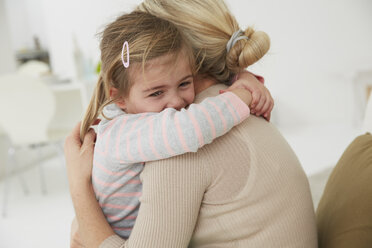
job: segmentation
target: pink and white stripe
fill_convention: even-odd
[[[112,221],[130,220],[134,220],[138,217],[137,216],[133,216],[133,215],[121,217],[122,216],[110,215],[106,215],[107,218]]]
[[[207,100],[210,105],[214,107],[218,114],[222,122],[223,126],[223,129],[225,133],[227,129],[227,122],[223,114],[221,109],[212,101],[211,100]]]
[[[200,147],[204,146],[205,142],[204,143],[204,138],[199,125],[198,122],[195,117],[191,112],[187,112],[193,126],[199,142],[199,147]]]
[[[119,192],[110,194],[106,194],[102,193],[95,188],[94,187],[95,194],[98,196],[103,198],[104,199],[110,197],[120,198],[131,197],[140,197],[142,194],[142,192]]]
[[[137,132],[137,148],[140,156],[142,160],[143,161],[147,161],[149,160],[145,155],[143,151],[141,142],[142,138],[141,136],[141,132],[140,128]]]
[[[190,152],[191,151],[187,144],[184,136],[183,133],[179,120],[179,118],[177,114],[175,114],[175,119],[174,117],[175,124],[174,122],[177,131],[178,137],[178,138],[180,141],[183,148],[183,152],[182,153]]]
[[[161,157],[156,148],[154,144],[153,130],[154,128],[154,116],[150,116],[148,120],[149,126],[149,141],[150,147],[152,151],[152,152],[156,158],[157,159],[161,159]]]
[[[120,161],[120,148],[119,148],[120,146],[121,136],[123,132],[124,128],[126,125],[126,123],[129,117],[127,116],[125,116],[122,121],[121,125],[120,126],[119,132],[116,138],[115,146],[116,156],[117,160]]]
[[[127,181],[124,183],[111,182],[107,182],[103,181],[97,177],[93,175],[92,176],[93,182],[97,184],[105,187],[116,188],[120,188],[124,186],[124,185],[131,184],[141,184],[141,181],[136,179],[134,179]]]
[[[215,139],[217,137],[216,134],[216,129],[213,121],[210,115],[206,109],[202,106],[200,105],[196,105],[204,114],[209,124],[209,128],[211,129],[212,137],[212,139]]]
[[[222,97],[221,99],[226,105],[228,110],[233,118],[235,126],[237,124],[238,124],[240,119],[241,119],[239,115],[239,121],[236,113],[234,110],[233,110],[229,102],[225,97]]]
[[[126,139],[126,152],[127,152],[126,156],[128,159],[127,161],[119,160],[123,163],[127,163],[133,161],[135,161],[134,157],[131,155],[130,150],[130,136],[128,135]],[[139,122],[140,121],[146,117],[147,113],[142,113],[139,118],[133,122],[131,129],[130,128],[129,133],[133,132],[134,131],[136,127]]]
[[[170,156],[174,156],[176,154],[170,146],[169,143],[167,135],[167,127],[166,123],[167,119],[167,113],[164,113],[162,121],[162,132],[163,140],[165,147],[168,152],[168,153]]]
[[[140,173],[141,172],[136,172],[132,170],[127,170],[118,172],[114,172],[104,167],[103,165],[96,161],[94,161],[94,166],[104,172],[105,174],[114,176],[118,177],[127,176],[125,175],[129,176],[134,177],[139,175]]]
[[[128,210],[133,210],[137,208],[137,206],[126,205],[122,205],[112,204],[106,203],[102,204],[100,203],[101,208],[111,208],[115,209]]]

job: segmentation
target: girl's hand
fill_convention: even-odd
[[[229,91],[233,93],[237,96],[248,106],[251,104],[252,100],[252,95],[247,89],[243,88],[235,88],[231,90],[228,89],[225,91]]]
[[[269,121],[271,116],[271,112],[274,106],[274,101],[268,89],[264,85],[264,84],[259,81],[256,76],[251,73],[247,71],[245,71],[238,74],[237,79],[227,90],[231,90],[237,88],[244,88],[248,90],[252,93],[252,102],[250,106],[251,113],[257,116],[262,116]]]

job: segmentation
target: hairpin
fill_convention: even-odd
[[[125,68],[128,68],[129,66],[129,46],[127,41],[125,41],[123,45],[121,56],[122,62]],[[127,56],[127,62],[125,62],[124,57],[124,50],[126,46]]]
[[[235,44],[238,41],[244,39],[248,40],[249,38],[246,36],[242,34],[244,34],[242,30],[237,30],[239,31],[234,32],[227,44],[227,46],[226,44],[227,54]]]

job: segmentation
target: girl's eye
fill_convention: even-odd
[[[183,87],[185,87],[191,84],[191,82],[183,82],[178,86]]]
[[[151,97],[155,97],[160,95],[164,92],[160,91],[156,91],[158,92],[155,92],[149,95]]]

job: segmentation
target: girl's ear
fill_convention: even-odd
[[[125,110],[126,106],[125,101],[123,97],[121,97],[114,102],[117,106],[123,110]],[[111,87],[110,90],[110,97],[111,99],[115,99],[117,97],[118,93],[119,90],[117,88]]]

